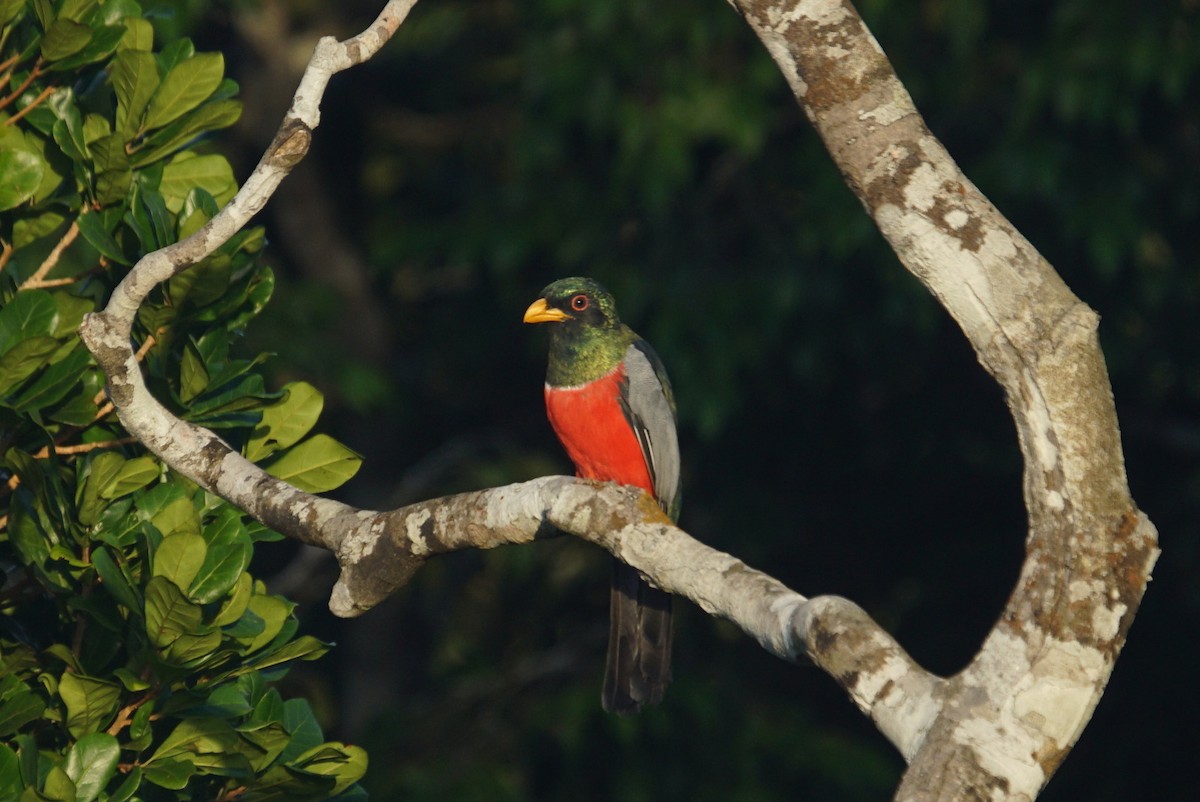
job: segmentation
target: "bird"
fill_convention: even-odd
[[[649,344],[619,319],[613,296],[597,281],[583,277],[562,278],[546,286],[524,314],[524,323],[550,323],[549,357],[544,394],[549,423],[581,478],[632,485],[651,494],[673,522],[678,520],[681,501],[680,455],[676,430],[676,411],[673,392],[662,362]],[[626,716],[661,701],[671,678],[672,622],[671,595],[648,584],[634,568],[614,559],[610,596],[610,629],[601,699],[604,710]]]

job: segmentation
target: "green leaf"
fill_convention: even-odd
[[[98,203],[105,206],[120,203],[129,195],[133,178],[129,157],[125,149],[125,134],[118,132],[100,138],[89,143],[89,147],[96,173],[95,184],[95,195]]]
[[[55,91],[47,105],[55,112],[59,119],[55,121],[52,131],[54,140],[68,157],[75,161],[83,161],[90,158],[85,139],[81,112],[75,102],[74,92],[68,89]]]
[[[222,635],[219,630],[209,629],[198,633],[187,633],[179,635],[166,649],[164,655],[165,659],[173,665],[186,666],[193,666],[208,662],[207,658],[217,650],[221,643]]]
[[[169,210],[175,213],[180,212],[190,191],[197,187],[205,189],[220,203],[227,201],[236,191],[236,184],[231,165],[225,157],[217,154],[198,156],[185,151],[171,159],[164,168],[159,188]]]
[[[0,211],[11,209],[20,205],[33,196],[40,186],[47,167],[43,159],[36,154],[27,150],[5,147],[0,153]]]
[[[156,458],[148,455],[144,455],[126,461],[121,467],[114,479],[102,492],[102,496],[108,500],[116,499],[140,489],[158,478],[162,469]]]
[[[339,487],[355,475],[361,465],[362,457],[327,435],[318,434],[289,450],[267,468],[268,473],[289,483],[306,492],[319,493]]]
[[[146,780],[167,789],[176,790],[184,789],[192,775],[196,773],[195,768],[191,762],[186,760],[160,760],[143,767],[144,776]]]
[[[222,296],[229,286],[231,271],[231,264],[229,258],[219,254],[208,258],[170,279],[167,286],[171,301],[180,308],[186,303],[193,307],[204,307]],[[212,377],[210,381],[216,382],[216,387],[225,382],[219,375]],[[213,362],[210,358],[205,362]]]
[[[223,129],[236,123],[241,116],[243,105],[241,101],[229,99],[210,101],[166,127],[148,137],[145,148],[133,157],[134,165],[141,166],[148,164],[170,155],[203,133]]]
[[[63,290],[58,290],[51,293],[59,313],[52,332],[54,336],[74,342],[76,338],[77,330],[85,315],[94,310],[97,302],[93,298],[79,297]],[[59,358],[65,357],[68,352],[64,352]]]
[[[101,26],[93,27],[91,38],[85,47],[80,51],[49,66],[50,71],[64,72],[76,70],[80,67],[106,58],[112,54],[116,49],[125,34],[124,26]]]
[[[43,37],[41,43],[41,55],[46,61],[51,62],[59,61],[84,49],[92,37],[93,33],[91,28],[78,22],[60,17],[53,22]]]
[[[26,413],[32,410],[45,408],[57,403],[79,384],[82,374],[92,361],[90,354],[80,343],[77,347],[70,351],[67,357],[55,362],[36,380],[10,400],[11,407],[18,412]]]
[[[256,462],[277,451],[292,446],[308,433],[315,424],[323,408],[323,395],[308,382],[298,381],[284,385],[285,398],[264,408],[260,425],[256,427],[254,436],[247,441],[244,454],[250,461]]]
[[[128,257],[106,229],[100,214],[87,213],[81,214],[77,220],[80,232],[86,241],[104,256],[113,261],[126,266],[132,265],[133,261]]]
[[[102,546],[94,549],[91,556],[92,562],[101,580],[103,586],[114,599],[131,611],[140,613],[142,606],[140,599],[125,574],[110,555],[108,549]]]
[[[182,403],[188,404],[198,395],[205,390],[209,382],[209,375],[203,360],[193,342],[189,342],[184,346],[182,359],[180,365],[180,385],[179,396]]]
[[[256,670],[260,670],[294,660],[312,661],[319,658],[329,651],[330,645],[326,644],[311,636],[305,635],[285,645],[261,659],[254,662],[253,666]]]
[[[174,482],[168,482],[155,487],[138,497],[136,504],[141,518],[150,522],[165,536],[181,531],[200,534],[200,522],[189,493],[182,484]]]
[[[190,603],[176,585],[164,576],[155,576],[147,584],[145,594],[145,618],[147,635],[155,646],[162,648],[169,647],[180,635],[199,630],[202,626],[202,611],[199,606]]]
[[[211,95],[220,83],[224,72],[224,61],[222,53],[201,53],[176,64],[165,74],[147,109],[145,124],[146,128],[153,129],[166,125],[196,107]]]
[[[25,785],[21,779],[19,761],[17,755],[7,746],[0,744],[0,799],[17,799]]]
[[[204,532],[204,538],[208,545],[205,559],[190,587],[188,594],[193,600],[204,604],[213,602],[224,596],[235,584],[248,566],[252,553],[252,544],[241,522],[240,513],[230,508],[224,508]]]
[[[239,736],[228,723],[218,718],[208,717],[198,717],[182,720],[153,754],[143,765],[148,767],[162,760],[182,759],[194,762],[199,756],[218,754],[234,750]]]
[[[259,594],[252,597],[247,610],[262,619],[264,623],[264,629],[248,642],[246,652],[253,652],[269,644],[282,629],[292,608],[291,604],[273,596]]]
[[[110,79],[118,101],[115,122],[116,130],[130,134],[137,132],[140,128],[143,115],[161,82],[156,61],[150,52],[139,50],[121,50],[114,59]]]
[[[126,31],[118,47],[122,50],[149,51],[153,49],[153,42],[154,34],[153,27],[150,21],[133,15],[127,15],[120,21],[125,27]]]
[[[80,22],[85,22],[87,17],[91,15],[95,10],[98,5],[98,0],[63,0],[58,9],[58,17]]]
[[[204,538],[195,534],[181,532],[165,537],[154,556],[153,576],[166,578],[172,581],[178,589],[185,590],[190,587],[205,559],[207,548]]]
[[[320,745],[323,741],[322,731],[307,700],[300,698],[287,700],[283,704],[283,723],[291,737],[289,742],[280,756],[282,762],[289,763],[302,754]]]
[[[48,559],[50,546],[52,542],[50,535],[43,528],[38,514],[33,505],[34,496],[23,484],[14,495],[10,504],[9,538],[24,563],[35,566],[40,566]],[[26,474],[21,473],[23,483],[31,483]],[[16,450],[12,449],[9,454]]]
[[[77,738],[101,728],[110,721],[115,714],[122,690],[119,685],[102,679],[74,673],[68,671],[63,673],[59,680],[58,690],[67,710],[66,726],[73,737]]]
[[[25,724],[40,717],[45,708],[45,704],[41,698],[28,691],[24,691],[15,694],[0,705],[0,737],[6,737],[20,730]]]
[[[63,769],[58,766],[51,766],[45,778],[40,796],[41,799],[53,802],[75,802],[77,792],[74,784]]]
[[[65,767],[66,773],[75,785],[75,802],[93,802],[98,796],[115,774],[120,750],[117,738],[106,733],[93,733],[80,738],[68,751]]]
[[[360,747],[333,742],[329,742],[310,750],[293,761],[292,766],[314,774],[336,777],[336,783],[329,795],[334,796],[360,779],[366,772],[368,759],[366,751]]]
[[[222,605],[212,622],[213,626],[224,627],[234,623],[240,619],[248,608],[252,593],[253,580],[250,574],[243,572],[236,579],[229,594],[228,598]]]
[[[142,771],[141,767],[134,767],[129,773],[126,778],[118,788],[108,798],[107,802],[128,802],[133,796],[140,786],[142,777]]]
[[[53,298],[49,293],[41,290],[19,292],[15,297],[0,309],[0,355],[20,341],[28,337],[53,334],[56,325],[58,310]]]
[[[21,341],[0,356],[0,394],[6,395],[15,391],[18,385],[47,363],[59,349],[60,343],[55,338],[38,336],[29,338]]]
[[[107,501],[105,495],[106,491],[116,480],[125,463],[125,458],[115,451],[101,451],[96,453],[84,464],[87,468],[87,475],[79,489],[76,500],[80,522],[87,526],[97,523]]]

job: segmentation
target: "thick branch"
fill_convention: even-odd
[[[1025,460],[1024,489],[1029,516],[1028,553],[1021,577],[1000,620],[971,665],[945,687],[945,705],[926,745],[916,756],[897,797],[903,799],[1034,798],[1080,734],[1100,696],[1145,589],[1158,550],[1156,531],[1130,499],[1111,391],[1096,334],[1098,316],[1075,296],[1038,252],[969,181],[926,126],[884,54],[848,0],[735,0],[735,4],[766,46],[851,187],[904,264],[932,292],[963,329],[984,366],[1004,388]]]
[[[382,600],[398,586],[394,567],[410,555],[421,558],[457,550],[528,542],[563,531],[597,544],[641,571],[657,586],[691,600],[710,614],[730,620],[770,652],[791,662],[806,656],[840,682],[863,712],[871,717],[904,755],[912,756],[938,711],[937,688],[944,682],[921,669],[891,637],[854,604],[840,597],[825,596],[808,599],[733,557],[706,546],[673,525],[653,501],[639,490],[563,477],[545,477],[534,481],[422,502],[376,516],[349,534],[336,550],[343,571],[331,598],[331,608],[340,615],[354,614]]]

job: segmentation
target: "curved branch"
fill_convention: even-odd
[[[564,477],[544,477],[532,481],[416,503],[391,512],[373,514],[334,548],[343,571],[331,596],[330,608],[341,615],[356,614],[382,600],[399,586],[394,567],[410,557],[422,558],[453,551],[522,543],[564,532],[601,546],[646,575],[656,586],[694,602],[709,614],[730,620],[768,651],[790,662],[806,657],[833,676],[905,756],[913,755],[939,710],[937,692],[943,681],[923,670],[881,627],[850,601],[829,595],[808,599],[731,556],[702,544],[674,525],[651,498],[637,489]]]
[[[281,532],[304,541],[323,543],[319,530],[353,516],[354,509],[303,492],[272,477],[234,452],[212,432],[173,417],[148,391],[130,343],[136,311],[154,287],[213,253],[261,210],[286,175],[306,155],[314,128],[319,124],[321,100],[331,76],[371,58],[395,32],[417,0],[391,0],[368,29],[343,43],[325,36],[318,43],[279,131],[249,178],[228,205],[192,236],[143,257],[117,286],[104,310],[87,316],[80,327],[80,336],[107,374],[109,395],[125,428],[172,467]]]
[[[1029,516],[1026,563],[1005,610],[974,661],[943,689],[946,704],[901,785],[897,799],[963,799],[1001,790],[1004,796],[1033,799],[1077,739],[1099,699],[1142,596],[1158,552],[1156,530],[1130,498],[1111,390],[1096,333],[1098,315],[1075,297],[1044,258],[970,182],[926,126],[882,50],[848,0],[735,0],[734,4],[766,46],[847,181],[907,269],[923,283],[961,326],[983,365],[1004,388],[1025,461],[1024,494]]]

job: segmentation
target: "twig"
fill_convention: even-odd
[[[14,250],[10,242],[4,241],[0,250],[0,270],[2,270],[8,263]]]
[[[44,289],[71,285],[106,271],[109,265],[108,260],[102,259],[97,266],[74,276],[55,279],[46,279],[35,282],[30,279],[21,285],[20,289]]]
[[[139,442],[133,437],[123,437],[114,439],[61,447],[56,446],[54,450],[56,455],[76,455],[86,453],[97,449],[112,448]],[[50,455],[50,450],[48,446],[41,449],[32,456],[36,459],[47,459]]]
[[[18,99],[41,74],[41,67],[43,60],[39,55],[38,59],[30,73],[18,88],[7,96],[0,100],[0,109],[5,108]]]
[[[45,88],[28,104],[4,122],[8,126],[13,125],[21,119],[32,110],[42,103],[58,86],[51,84]]]
[[[140,698],[126,705],[119,710],[116,720],[113,723],[107,730],[108,734],[115,736],[123,729],[132,722],[133,714],[142,706],[157,697],[161,688],[155,687],[149,690]]]
[[[62,254],[75,240],[79,233],[78,220],[74,220],[62,237],[36,271],[19,286],[18,291],[30,289],[42,282],[47,274],[57,265]]]

